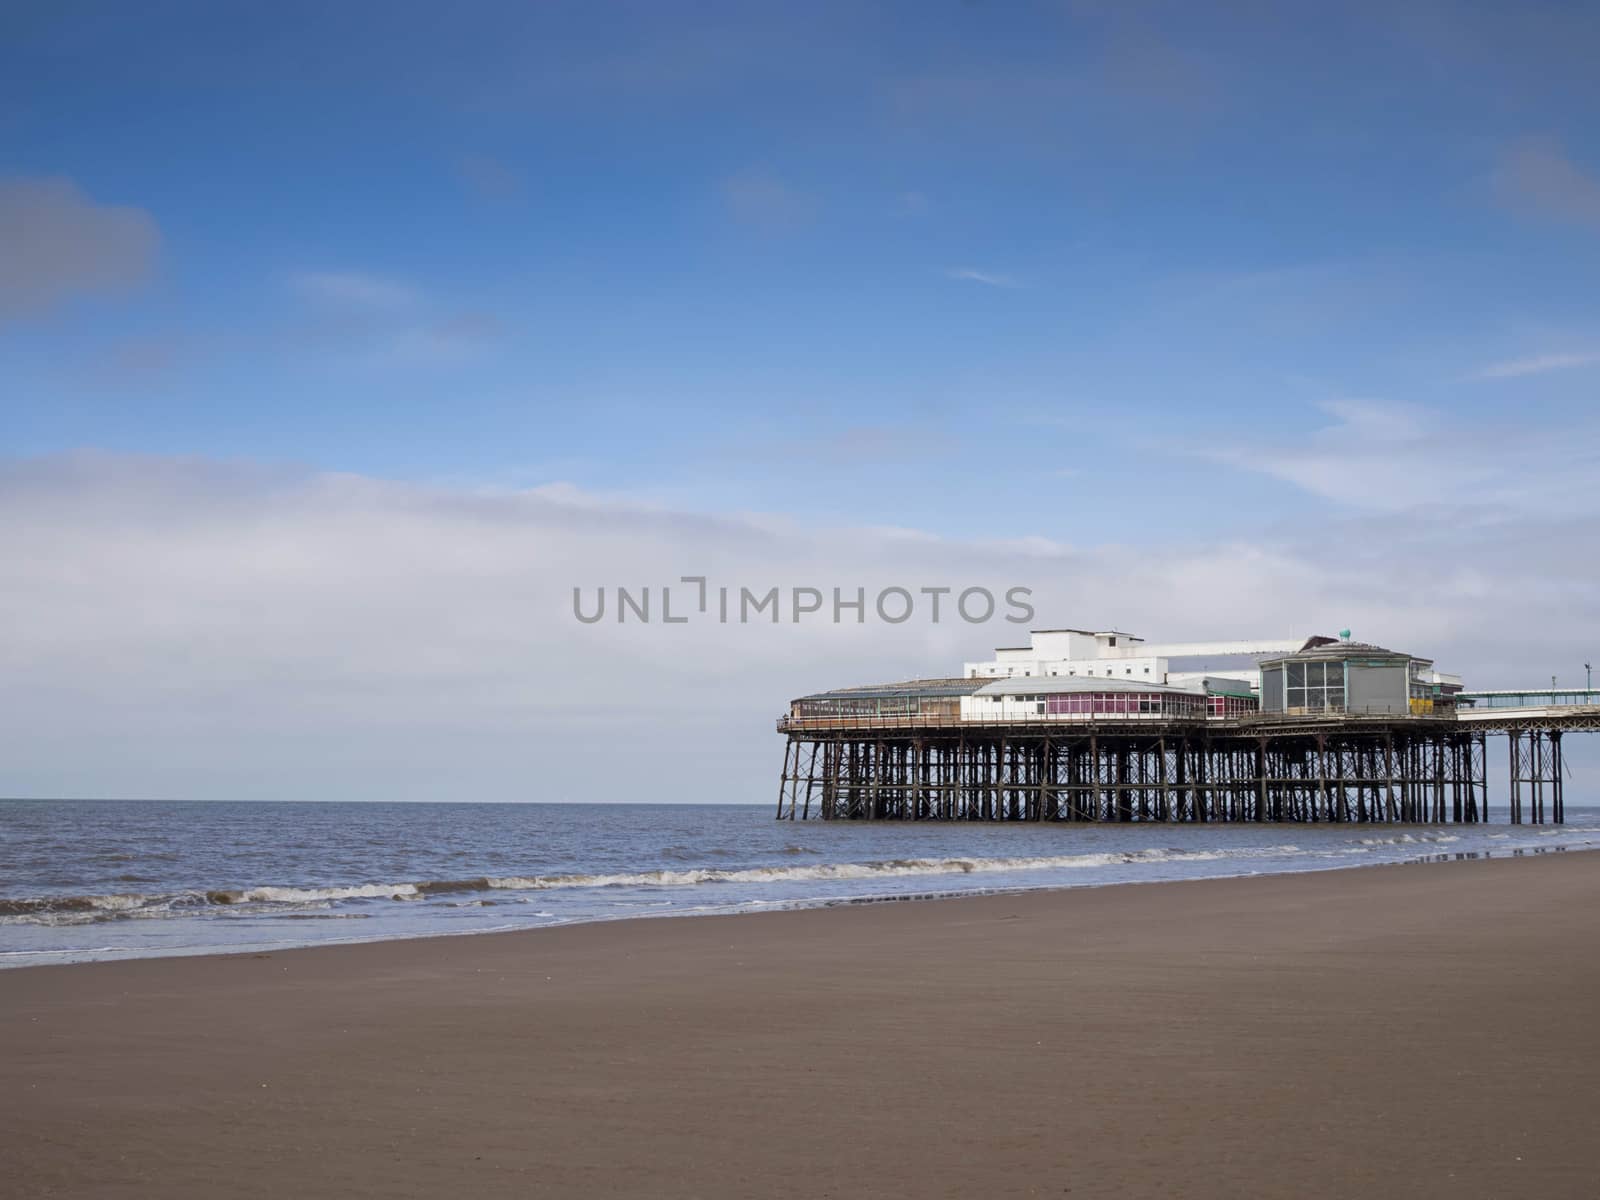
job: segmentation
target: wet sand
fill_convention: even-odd
[[[650,920],[482,936],[0,972],[0,1196],[186,1197],[415,1196],[1287,1196],[1594,1197],[1600,1181],[1600,854],[1569,854],[726,917]]]

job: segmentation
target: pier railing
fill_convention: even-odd
[[[1234,732],[1257,728],[1278,730],[1346,723],[1365,723],[1377,720],[1432,725],[1455,723],[1455,712],[1423,714],[1396,713],[1386,708],[1367,707],[1291,713],[1257,713],[1216,716],[1208,714],[1123,713],[977,714],[969,716],[954,714],[884,714],[786,715],[776,718],[777,733],[846,730],[879,731],[964,730],[1015,728],[1133,726],[1179,727],[1190,730],[1209,728]]]

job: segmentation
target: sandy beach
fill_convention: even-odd
[[[1600,1089],[1600,855],[1572,854],[721,917],[617,922],[518,933],[0,972],[0,1192],[8,1196],[184,1197],[385,1196],[1594,1196],[1600,1167],[1593,1102]]]

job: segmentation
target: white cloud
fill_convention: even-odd
[[[0,319],[44,314],[73,296],[126,291],[146,280],[154,264],[160,240],[155,222],[145,210],[95,203],[69,180],[56,178],[0,178],[0,310]]]
[[[1488,687],[1566,668],[1550,656],[1584,644],[1598,583],[1574,547],[1600,543],[1593,515],[1519,514],[1454,522],[1403,512],[1203,543],[1071,547],[1020,529],[1006,541],[957,541],[914,530],[814,529],[784,518],[667,511],[565,487],[490,494],[332,474],[300,474],[215,462],[88,456],[0,465],[0,794],[474,799],[765,800],[777,762],[773,720],[789,697],[820,687],[947,671],[1017,637],[1016,625],[799,623],[579,624],[571,614],[572,587],[660,587],[692,574],[737,588],[985,586],[1031,586],[1039,625],[1112,625],[1166,638],[1222,637],[1354,628],[1363,636],[1433,655]],[[1503,636],[1509,627],[1541,631],[1534,648]],[[1430,476],[1454,504],[1448,473]]]
[[[1487,366],[1474,373],[1474,377],[1480,379],[1492,379],[1515,378],[1600,364],[1600,353],[1554,353],[1498,362]]]
[[[1009,289],[1021,286],[1019,281],[1009,275],[967,267],[950,269],[945,272],[947,277],[954,280],[975,282],[992,287]]]

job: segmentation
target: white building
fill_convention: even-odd
[[[1055,629],[1031,631],[1029,645],[997,648],[994,659],[963,664],[963,675],[968,678],[1078,677],[1121,680],[1204,691],[1204,679],[1229,679],[1244,683],[1259,693],[1261,675],[1258,662],[1263,657],[1292,653],[1335,640],[1316,636],[1217,642],[1151,643],[1127,632],[1112,630]]]

